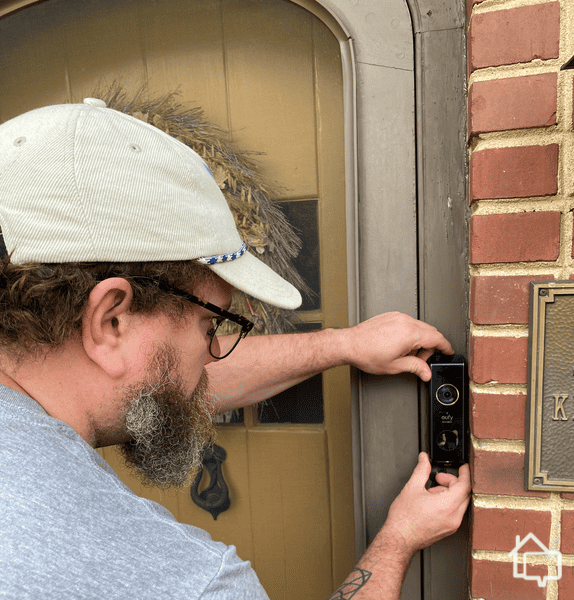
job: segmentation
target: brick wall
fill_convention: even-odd
[[[528,287],[531,280],[568,279],[574,277],[573,242],[574,179],[573,70],[559,70],[574,54],[574,1],[568,0],[549,2],[530,0],[468,0],[468,68],[469,72],[468,121],[471,219],[470,226],[470,258],[471,292],[470,303],[471,341],[470,353],[473,498],[471,524],[470,592],[473,599],[504,600],[571,600],[574,596],[574,494],[525,492],[524,487],[525,420],[528,341]],[[545,546],[563,553],[563,578],[540,587],[537,582],[513,577],[513,561],[508,554],[527,533],[533,533]],[[556,574],[555,567],[531,558],[528,574]],[[536,550],[531,541],[521,551]]]

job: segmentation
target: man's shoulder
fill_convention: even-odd
[[[0,418],[22,420],[33,419],[50,418],[42,406],[32,398],[5,385],[0,384]]]
[[[25,591],[38,589],[36,597],[54,598],[81,597],[91,598],[96,588],[100,597],[121,597],[120,590],[139,598],[266,598],[250,564],[241,560],[233,547],[213,541],[207,533],[190,525],[181,524],[162,506],[134,494],[111,470],[99,455],[68,426],[52,418],[21,395],[0,388],[0,425],[3,429],[3,443],[0,450],[0,554],[11,557],[9,564],[3,564],[3,580],[0,584],[0,597],[3,592],[27,599]],[[54,596],[45,588],[46,580],[54,583]],[[56,593],[56,589],[75,591],[69,595]]]

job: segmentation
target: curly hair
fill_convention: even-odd
[[[183,317],[185,309],[189,307],[185,300],[160,290],[152,279],[160,279],[172,285],[192,292],[201,284],[215,279],[215,275],[209,268],[194,261],[137,262],[115,263],[75,263],[41,264],[37,263],[13,264],[8,256],[0,260],[0,349],[16,359],[43,349],[55,349],[72,337],[80,333],[82,320],[90,292],[97,283],[110,277],[121,277],[130,281],[134,295],[131,311],[149,314],[163,312],[175,319]]]

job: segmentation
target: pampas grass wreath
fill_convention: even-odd
[[[209,166],[232,211],[242,240],[247,244],[247,249],[307,296],[312,293],[295,268],[292,262],[301,249],[301,242],[281,210],[272,200],[275,194],[258,173],[258,166],[252,157],[262,153],[242,151],[226,140],[226,132],[205,120],[203,111],[200,107],[186,106],[178,100],[179,91],[172,91],[160,96],[151,96],[144,85],[131,94],[118,81],[105,88],[100,87],[92,93],[92,97],[105,101],[107,106],[151,124],[182,142],[200,155]],[[236,291],[233,302],[233,310],[255,322],[254,332],[261,334],[280,333],[293,330],[293,322],[297,320],[293,311],[279,309]]]

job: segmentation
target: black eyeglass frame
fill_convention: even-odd
[[[161,290],[183,298],[212,312],[218,315],[215,326],[207,333],[210,337],[209,352],[214,359],[219,360],[226,358],[235,348],[238,344],[254,327],[254,323],[241,315],[230,312],[211,303],[202,301],[196,296],[169,284],[162,280],[143,276],[133,276],[129,279],[145,280],[154,282]],[[228,351],[224,356],[215,356],[212,351],[212,345],[219,327],[224,320],[228,320],[241,326],[241,331],[234,345]]]

